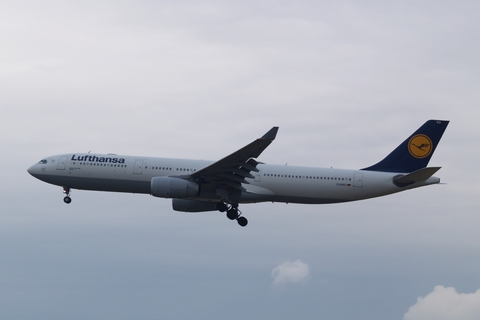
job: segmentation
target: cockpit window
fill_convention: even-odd
[[[41,164],[47,164],[47,160],[44,159],[39,162]]]

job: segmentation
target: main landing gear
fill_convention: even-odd
[[[237,203],[229,204],[223,201],[217,204],[217,209],[221,212],[226,212],[226,215],[228,219],[233,220],[237,220],[237,222],[240,226],[244,227],[248,224],[248,220],[245,217],[241,216],[242,212],[238,209],[238,205]]]
[[[63,200],[66,204],[70,204],[72,200],[70,196],[70,188],[68,187],[64,187],[63,189],[63,193],[66,195]]]

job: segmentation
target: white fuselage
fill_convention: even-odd
[[[375,171],[322,168],[259,164],[257,168],[260,172],[252,172],[253,178],[246,178],[247,183],[241,185],[247,190],[234,196],[237,203],[249,203],[266,201],[315,204],[343,202],[371,198],[390,194],[422,186],[439,183],[440,179],[435,177],[403,187],[399,187],[394,184],[392,179],[400,173],[381,172]],[[179,177],[185,177],[213,163],[212,161],[129,156],[90,154],[65,154],[48,157],[28,169],[29,173],[41,180],[56,185],[76,189],[151,194],[151,178],[162,176]],[[207,185],[200,188],[199,195],[191,199],[214,201],[221,200],[219,195]]]

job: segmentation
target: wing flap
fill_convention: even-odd
[[[222,173],[214,175],[220,178],[225,178],[229,180],[232,180],[241,184],[243,184],[241,183],[250,184],[242,177],[234,174],[228,173]]]
[[[223,184],[237,190],[243,191],[247,191],[246,190],[240,183],[236,183],[231,181],[225,180],[227,181],[222,181],[222,185]]]
[[[259,163],[253,159],[251,159],[244,163],[243,162],[239,162],[233,163],[233,164],[243,168],[250,172],[250,171],[259,172],[259,171],[256,167]]]

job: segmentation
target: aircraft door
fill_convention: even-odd
[[[361,173],[356,173],[355,172],[354,177],[353,187],[362,187],[363,185],[363,174]]]
[[[142,160],[135,160],[134,168],[134,172],[132,173],[137,174],[142,174],[143,166],[144,161]]]
[[[261,172],[257,172],[256,174],[255,172],[255,180],[253,181],[257,182],[260,182],[261,180]]]
[[[57,170],[65,170],[67,158],[67,156],[63,156],[61,157],[60,158],[57,166]]]

